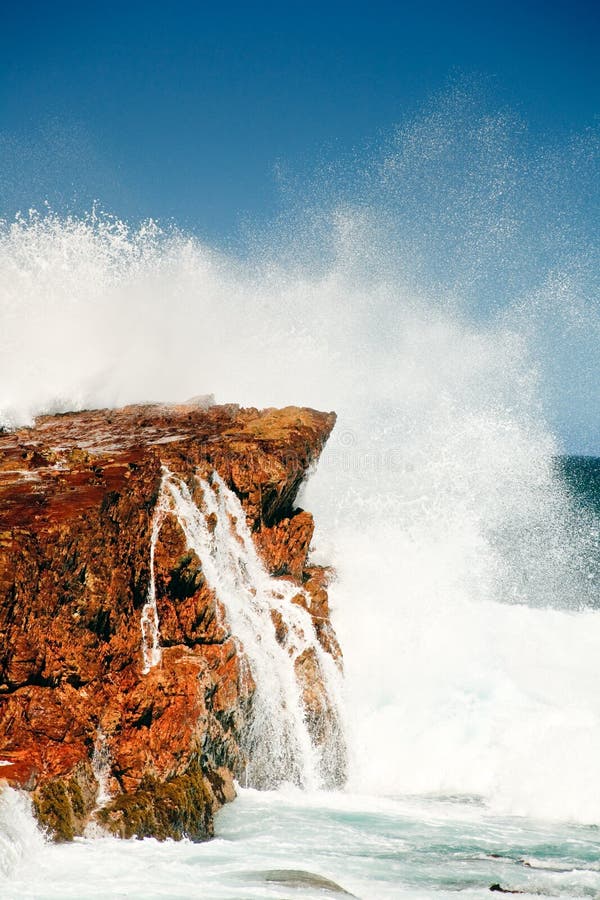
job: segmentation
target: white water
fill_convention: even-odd
[[[111,756],[110,752],[104,731],[100,728],[97,734],[92,757],[92,770],[98,784],[98,789],[96,797],[96,810],[101,809],[113,798],[110,789]]]
[[[31,809],[31,804],[29,799],[25,794],[5,787],[0,793],[0,884],[7,881],[16,871],[27,867],[41,850],[43,846],[43,838],[36,826]]]
[[[194,501],[186,484],[168,471],[163,480],[163,491],[170,496],[171,508],[184,532],[188,548],[195,551],[201,561],[204,576],[223,607],[227,625],[243,650],[256,686],[252,707],[251,723],[245,748],[248,759],[246,778],[247,784],[267,787],[289,781],[311,789],[341,780],[334,763],[343,765],[344,751],[340,729],[319,747],[313,739],[294,665],[303,653],[312,652],[317,661],[333,715],[339,720],[340,674],[331,657],[320,647],[309,613],[293,600],[299,595],[308,596],[289,580],[271,578],[259,557],[247,526],[244,511],[237,497],[215,471],[210,484],[202,478],[199,482],[202,499],[201,509]],[[273,613],[279,615],[284,631],[281,642],[277,640]],[[215,524],[212,530],[206,521],[213,515]]]
[[[153,514],[150,548],[150,576],[147,600],[142,610],[140,624],[142,640],[143,674],[148,674],[151,668],[158,664],[161,660],[160,631],[156,592],[155,565],[155,553],[156,545],[165,516],[168,510],[168,496],[165,489],[165,480],[166,476],[163,472],[157,502]]]
[[[8,424],[26,420],[37,411],[155,399],[176,400],[214,390],[217,399],[261,406],[300,403],[339,412],[337,428],[301,500],[317,517],[316,554],[339,571],[331,592],[334,620],[345,654],[345,707],[350,720],[351,788],[365,795],[479,795],[488,813],[541,817],[557,822],[555,833],[569,845],[578,838],[563,822],[596,823],[600,820],[600,612],[591,559],[599,544],[598,523],[574,508],[551,464],[567,435],[598,455],[597,355],[600,338],[597,242],[584,217],[597,189],[597,146],[593,135],[534,154],[505,115],[489,117],[445,103],[398,132],[392,146],[354,175],[350,195],[337,188],[334,200],[291,213],[275,234],[258,239],[245,256],[219,253],[192,238],[148,224],[136,230],[109,219],[27,219],[5,227],[0,234],[0,419]],[[215,582],[238,570],[236,591],[249,592],[226,543],[210,552],[226,554],[227,567],[215,567]],[[375,855],[387,842],[375,828],[368,851]],[[286,742],[310,772],[301,742]],[[231,603],[237,629],[249,625]],[[224,502],[210,486],[207,503]],[[503,827],[507,843],[514,826],[507,819]]]
[[[449,900],[458,896],[483,900],[494,883],[525,892],[527,897],[595,898],[600,888],[597,833],[593,829],[493,816],[476,804],[447,799],[378,798],[365,795],[313,793],[287,790],[276,792],[242,791],[238,800],[218,813],[216,840],[200,845],[187,842],[127,841],[105,838],[65,845],[44,845],[38,836],[13,870],[10,881],[0,881],[3,900],[104,900],[109,897],[136,900],[189,900],[192,896],[216,900],[292,900],[320,900],[341,896],[310,884],[310,874],[327,878],[362,900],[425,900],[432,897]],[[296,886],[289,884],[290,874],[300,871],[304,879]]]

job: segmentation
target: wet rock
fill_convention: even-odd
[[[295,509],[295,496],[308,468],[315,462],[333,426],[335,415],[299,408],[260,410],[211,405],[203,399],[177,406],[141,406],[40,417],[34,427],[0,434],[0,742],[1,774],[9,784],[31,790],[39,821],[60,841],[81,834],[94,814],[100,781],[111,797],[97,814],[103,826],[118,835],[203,838],[211,835],[213,811],[233,796],[233,778],[245,770],[241,737],[247,724],[254,686],[243,652],[230,633],[218,600],[204,580],[202,560],[188,550],[182,530],[173,517],[166,516],[156,540],[154,573],[162,650],[161,662],[144,673],[140,621],[151,583],[149,547],[163,464],[197,492],[198,479],[217,471],[241,502],[258,549],[270,573],[291,580],[311,598],[309,607],[321,645],[339,661],[342,657],[329,622],[324,570],[306,565],[313,527],[311,514]],[[319,719],[328,714],[318,686],[319,670],[312,656],[297,664],[315,733],[326,727]],[[101,734],[109,764],[102,772],[94,755]]]
[[[352,897],[356,896],[347,891],[337,883],[329,879],[314,873],[302,870],[283,869],[281,870],[269,870],[262,873],[264,880],[268,882],[282,885],[293,888],[312,888],[327,893]]]

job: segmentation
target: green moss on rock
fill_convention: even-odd
[[[114,834],[124,838],[139,837],[153,837],[163,840],[169,838],[179,840],[185,837],[195,841],[205,840],[213,835],[214,796],[198,763],[194,763],[186,773],[162,782],[148,776],[143,779],[137,791],[119,796],[97,813],[100,824]]]
[[[87,761],[77,765],[70,778],[58,778],[46,783],[33,794],[34,809],[38,820],[42,828],[57,842],[71,841],[77,835],[82,834],[95,804],[97,784],[89,763]]]
[[[79,784],[75,778],[71,778],[67,785],[67,791],[71,804],[72,809],[74,816],[78,819],[84,816],[86,812],[86,809],[82,790]]]
[[[34,799],[34,804],[37,817],[42,827],[50,833],[55,841],[59,842],[72,841],[75,835],[75,817],[68,785],[62,779],[46,783]]]

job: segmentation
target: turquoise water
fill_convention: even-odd
[[[556,459],[556,464],[560,479],[566,487],[570,496],[575,502],[575,506],[587,519],[587,525],[583,530],[585,535],[580,556],[579,568],[583,575],[583,580],[588,586],[588,590],[578,592],[581,603],[595,608],[600,605],[600,458],[588,456],[563,456]]]
[[[557,463],[560,474],[574,497],[583,507],[600,516],[600,458],[588,456],[564,456],[557,459]]]
[[[30,844],[0,892],[4,900],[33,900],[123,898],[186,900],[191,897],[220,898],[286,898],[307,900],[339,895],[332,885],[313,884],[315,875],[364,900],[384,900],[395,897],[411,898],[488,897],[493,883],[537,897],[600,897],[600,832],[595,826],[553,825],[524,818],[492,816],[481,802],[472,798],[374,798],[343,794],[304,794],[298,791],[260,792],[247,790],[218,815],[216,840],[200,845],[188,842],[120,841],[112,839],[80,840],[69,846]]]

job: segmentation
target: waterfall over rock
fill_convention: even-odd
[[[336,416],[299,408],[260,411],[194,404],[171,407],[147,406],[39,418],[35,427],[0,435],[0,606],[2,634],[0,725],[4,778],[13,786],[31,790],[38,818],[58,839],[67,840],[96,824],[118,835],[204,838],[212,833],[213,812],[234,796],[233,779],[262,788],[289,782],[306,787],[335,786],[343,779],[345,750],[340,707],[341,654],[328,619],[327,570],[307,562],[314,527],[311,515],[295,506],[297,491],[332,429]]]
[[[240,501],[215,471],[209,481],[200,480],[201,509],[196,505],[186,484],[169,472],[165,480],[165,489],[170,493],[176,517],[185,534],[187,545],[202,562],[202,572],[224,610],[224,620],[247,661],[255,685],[250,722],[244,741],[247,761],[245,781],[254,786],[272,787],[284,780],[311,788],[339,784],[343,774],[339,750],[342,740],[339,700],[339,669],[320,643],[310,614],[311,598],[307,591],[285,578],[274,578],[268,573],[254,545]],[[327,719],[334,724],[325,739],[318,730]]]

